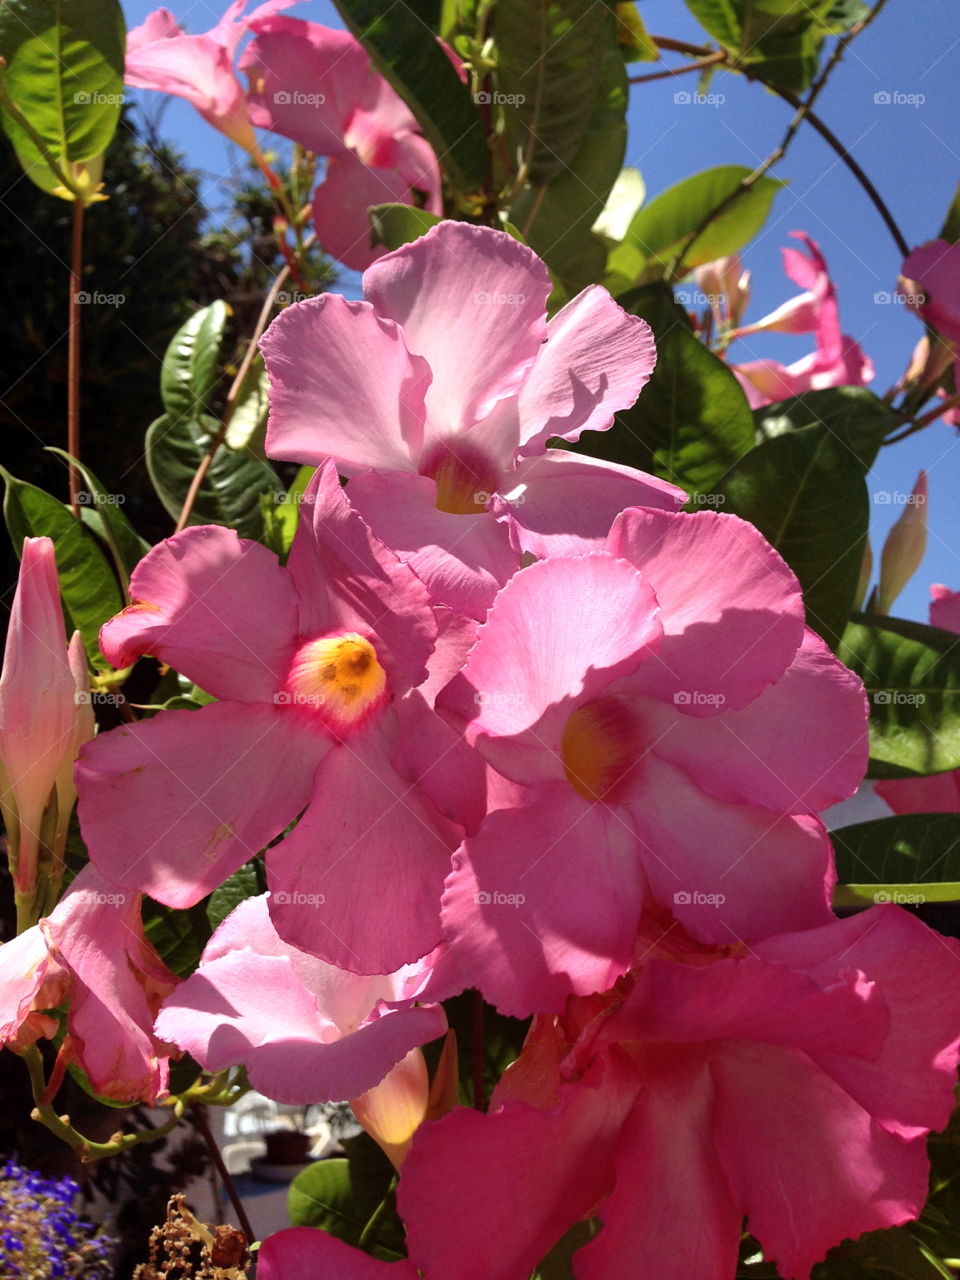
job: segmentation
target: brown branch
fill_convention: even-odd
[[[693,62],[647,75],[630,78],[628,82],[632,85],[641,84],[671,78],[691,72],[702,70],[716,64],[725,63],[729,60],[726,51],[721,49],[698,59]]]

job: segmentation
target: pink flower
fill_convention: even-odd
[[[924,777],[879,780],[874,785],[875,792],[898,814],[923,813],[960,812],[960,768]],[[931,586],[930,624],[960,635],[960,592],[954,592],[939,583]]]
[[[804,625],[799,587],[792,573],[754,527],[734,516],[629,510],[618,517],[603,552],[581,557],[554,557],[523,570],[499,593],[465,666],[436,702],[494,768],[527,790],[489,815],[456,855],[444,898],[444,925],[455,953],[489,1000],[514,1016],[560,1009],[568,994],[602,990],[629,967],[640,913],[651,900],[666,905],[699,940],[716,944],[829,921],[833,871],[830,843],[816,813],[856,790],[866,763],[866,705],[861,684]]]
[[[67,646],[53,541],[46,537],[24,539],[18,583],[9,621],[0,685],[0,802],[9,843],[11,867],[17,894],[29,898],[35,891],[40,856],[61,861],[68,825],[75,797],[73,764],[81,745],[94,735],[94,722],[85,657],[79,632]],[[44,831],[44,812],[54,815]]]
[[[792,232],[793,236],[802,241],[810,257],[790,247],[783,250],[785,274],[805,291],[785,303],[760,321],[736,330],[732,336],[736,338],[759,332],[815,333],[816,350],[788,367],[769,359],[732,365],[754,409],[811,390],[844,385],[866,385],[874,376],[873,364],[854,340],[841,332],[836,288],[829,276],[826,262],[818,243],[802,232]]]
[[[69,995],[67,1056],[81,1066],[97,1093],[116,1100],[140,1100],[151,1105],[166,1089],[169,1049],[153,1035],[153,1024],[160,1002],[177,983],[146,938],[140,918],[140,895],[125,893],[88,865],[81,871],[51,915],[0,948],[0,1044],[21,1048],[40,1037],[53,1035],[58,1023],[43,1011],[55,1008]]]
[[[841,1239],[910,1220],[920,1212],[927,1193],[926,1133],[945,1127],[952,1110],[960,1021],[959,948],[895,907],[878,907],[857,917],[743,946],[699,947],[672,926],[641,940],[647,957],[640,969],[604,996],[571,1000],[564,1016],[538,1018],[517,1063],[504,1074],[487,1115],[462,1108],[420,1129],[404,1165],[398,1196],[412,1262],[426,1274],[469,1280],[523,1280],[573,1222],[597,1214],[604,1225],[575,1257],[578,1280],[604,1280],[627,1273],[667,1280],[734,1280],[743,1217],[782,1277],[806,1280],[813,1265]]]
[[[330,463],[319,470],[304,495],[303,517],[285,569],[266,548],[219,527],[193,527],[152,549],[131,578],[132,605],[104,627],[101,640],[110,661],[122,666],[153,653],[219,699],[196,711],[174,710],[103,735],[86,749],[78,766],[81,823],[92,858],[111,878],[177,908],[194,904],[302,815],[294,830],[267,853],[271,914],[282,937],[332,963],[358,972],[387,973],[431,951],[441,939],[437,906],[451,851],[463,835],[462,821],[477,822],[485,809],[481,765],[418,694],[438,633],[425,588],[412,572],[373,536],[347,502]]]
[[[960,244],[953,244],[941,238],[925,243],[912,251],[904,261],[901,270],[901,281],[908,296],[917,291],[911,286],[915,283],[927,298],[923,303],[910,302],[911,309],[917,312],[924,321],[939,332],[946,341],[960,343]]]
[[[184,98],[192,104],[208,122],[247,151],[254,151],[257,146],[248,114],[246,95],[234,72],[233,63],[237,48],[252,23],[288,6],[293,0],[267,0],[246,17],[243,13],[248,0],[233,0],[221,20],[207,33],[187,36],[168,9],[160,8],[150,13],[142,24],[127,33],[125,82],[133,87],[156,90]]]
[[[321,244],[331,255],[349,267],[363,270],[385,251],[371,244],[368,208],[376,204],[399,202],[423,207],[435,215],[442,212],[440,169],[432,148],[420,134],[419,125],[405,103],[374,68],[361,44],[350,33],[287,17],[267,17],[252,24],[257,35],[239,63],[250,77],[250,115],[255,124],[289,138],[316,154],[329,157],[325,180],[316,190],[313,207],[314,224]]]
[[[547,322],[546,301],[552,286],[545,266],[531,251],[502,232],[447,221],[374,264],[364,275],[362,303],[329,293],[289,308],[272,323],[261,344],[272,383],[267,452],[273,457],[314,463],[329,455],[350,480],[349,499],[380,537],[419,572],[436,602],[481,619],[497,588],[518,569],[521,550],[537,555],[599,546],[617,513],[632,503],[674,509],[686,499],[681,490],[641,473],[545,446],[552,436],[576,441],[584,430],[606,430],[617,410],[632,404],[653,369],[655,354],[649,326],[623,311],[601,287],[592,285]]]
[[[246,899],[224,920],[204,950],[198,969],[166,1000],[155,1025],[158,1036],[190,1053],[203,1068],[214,1073],[242,1063],[254,1087],[280,1102],[303,1103],[353,1098],[378,1085],[411,1049],[445,1034],[446,1020],[442,1007],[435,1003],[417,1004],[432,976],[435,955],[387,976],[366,977],[341,970],[281,941],[270,918],[267,896]]]
[[[417,1280],[417,1270],[407,1261],[386,1262],[375,1258],[316,1228],[298,1227],[280,1231],[266,1238],[259,1249],[257,1270],[258,1280]]]

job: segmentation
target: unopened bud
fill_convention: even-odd
[[[383,1150],[395,1167],[399,1170],[416,1132],[427,1116],[430,1089],[426,1064],[421,1050],[415,1047],[387,1075],[377,1086],[351,1101],[351,1107],[358,1122]]]
[[[877,613],[886,614],[918,568],[925,553],[927,541],[927,479],[925,471],[921,470],[902,514],[890,530],[882,551],[880,575],[877,597]]]

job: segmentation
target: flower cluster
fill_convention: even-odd
[[[732,515],[683,511],[684,492],[651,476],[558,447],[610,426],[648,381],[657,357],[649,328],[593,285],[547,320],[548,272],[532,251],[501,231],[447,221],[367,268],[361,302],[326,294],[283,311],[261,343],[271,382],[267,453],[314,467],[287,560],[221,527],[190,527],[151,550],[130,578],[131,604],[102,629],[101,648],[117,669],[150,654],[202,688],[212,701],[123,724],[81,747],[77,772],[80,825],[93,862],[54,913],[14,943],[6,990],[6,1038],[44,1035],[55,984],[73,984],[72,1051],[99,1088],[112,1071],[135,1096],[156,1096],[169,1054],[185,1050],[209,1072],[243,1064],[256,1087],[287,1103],[345,1099],[395,1163],[410,1260],[383,1264],[317,1232],[281,1234],[264,1243],[259,1269],[267,1280],[310,1274],[523,1280],[574,1223],[592,1217],[603,1225],[574,1261],[580,1280],[634,1271],[675,1280],[733,1277],[743,1219],[785,1277],[800,1278],[839,1240],[916,1216],[926,1194],[925,1136],[951,1115],[960,1030],[959,948],[892,905],[840,921],[831,910],[835,859],[820,812],[854,793],[866,766],[866,702],[862,685],[807,625],[796,576],[753,526]],[[526,1043],[483,1112],[458,1107],[446,1067],[430,1082],[420,1047],[445,1035],[444,1000],[472,987],[504,1014],[533,1019]],[[139,894],[188,909],[261,855],[270,892],[243,901],[213,935],[195,972],[178,984],[158,966],[139,925]],[[802,307],[832,326],[830,292],[818,274]]]
[[[71,1178],[45,1178],[9,1159],[0,1169],[0,1271],[6,1280],[32,1280],[40,1276],[55,1280],[107,1280],[112,1274],[110,1260],[115,1242],[80,1217],[74,1206],[79,1188]]]

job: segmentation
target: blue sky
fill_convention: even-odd
[[[817,111],[871,176],[911,246],[936,236],[960,176],[960,118],[956,110],[956,68],[960,52],[960,20],[955,0],[893,0],[849,50],[818,101]],[[882,395],[899,377],[923,329],[903,305],[875,298],[893,292],[901,259],[892,238],[865,194],[831,149],[805,126],[774,174],[790,183],[777,197],[769,221],[743,257],[754,278],[749,318],[757,319],[797,291],[781,272],[780,253],[792,230],[804,230],[821,243],[838,289],[843,327],[870,354],[877,372],[872,388]],[[674,93],[695,88],[695,75],[635,87],[630,103],[627,162],[642,170],[649,197],[696,171],[720,164],[756,165],[780,142],[792,109],[758,85],[725,73],[714,78],[709,92],[725,99],[714,106],[676,103]],[[921,466],[930,475],[929,542],[925,562],[894,608],[899,615],[926,620],[929,582],[941,582],[960,590],[960,529],[956,517],[960,487],[960,439],[956,430],[939,422],[903,443],[884,450],[869,479],[873,495],[908,493]],[[162,133],[184,151],[189,163],[209,174],[205,192],[208,203],[218,203],[218,184],[236,171],[239,152],[183,102],[173,100],[164,108]],[[650,31],[703,44],[708,40],[681,0],[641,0],[640,10]],[[772,335],[756,339],[740,358],[770,357],[791,361],[810,348],[806,338]],[[202,0],[168,0],[179,22],[193,33],[209,29],[225,7]],[[876,561],[888,528],[904,508],[894,500],[873,502],[871,537]],[[331,2],[309,0],[295,6],[295,15],[334,26],[343,26]],[[154,6],[145,0],[123,0],[129,26],[137,25]],[[154,114],[160,96],[132,90],[134,100]],[[338,289],[356,292],[356,276],[344,271]],[[669,54],[665,66],[681,61]],[[632,75],[653,69],[637,66]]]

